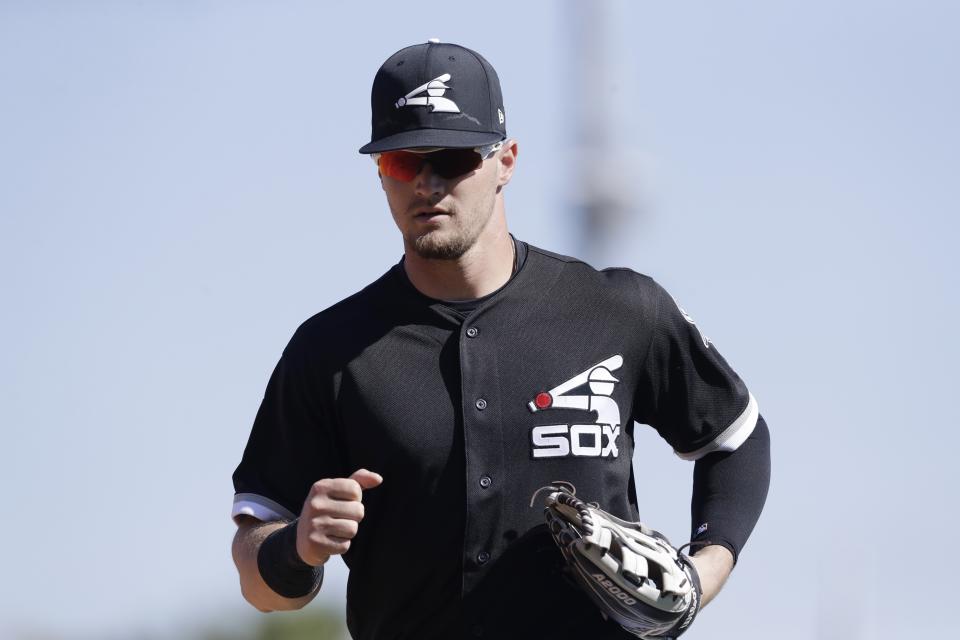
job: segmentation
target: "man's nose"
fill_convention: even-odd
[[[414,179],[416,193],[423,197],[428,197],[432,195],[445,192],[446,180],[434,172],[432,165],[428,162],[423,162],[418,173]]]

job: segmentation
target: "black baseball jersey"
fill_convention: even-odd
[[[547,637],[630,638],[619,626],[602,620],[596,607],[561,575],[562,559],[545,528],[541,502],[529,505],[536,490],[559,479],[573,483],[579,495],[621,518],[639,519],[632,470],[634,422],[652,425],[682,458],[696,459],[713,451],[736,449],[753,431],[759,411],[746,386],[687,315],[655,280],[627,269],[596,270],[580,261],[519,243],[524,258],[508,284],[469,310],[423,296],[408,281],[400,263],[360,292],[305,321],[294,334],[271,377],[242,460],[233,477],[236,492],[233,512],[270,520],[296,517],[313,482],[321,478],[346,477],[361,467],[383,474],[384,484],[363,494],[367,514],[344,560],[349,568],[347,620],[354,638]]]

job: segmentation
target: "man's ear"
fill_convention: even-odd
[[[518,151],[518,145],[515,139],[508,139],[501,148],[497,154],[498,170],[498,179],[497,184],[499,188],[509,183],[516,166]]]

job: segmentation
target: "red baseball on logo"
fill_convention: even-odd
[[[537,408],[540,409],[546,409],[552,405],[552,397],[549,393],[545,392],[541,392],[536,396],[534,401]]]

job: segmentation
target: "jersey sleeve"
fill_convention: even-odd
[[[654,289],[652,298],[657,308],[652,339],[640,376],[637,403],[639,421],[653,426],[683,460],[696,460],[714,451],[734,451],[751,435],[759,414],[757,403],[744,383],[691,318],[661,286],[651,280]]]
[[[338,452],[332,415],[324,398],[325,391],[329,386],[314,360],[309,342],[297,332],[286,347],[270,378],[241,460],[233,475],[235,493],[232,516],[249,515],[264,521],[292,519],[298,515],[312,484],[321,478],[342,476],[337,464]]]

